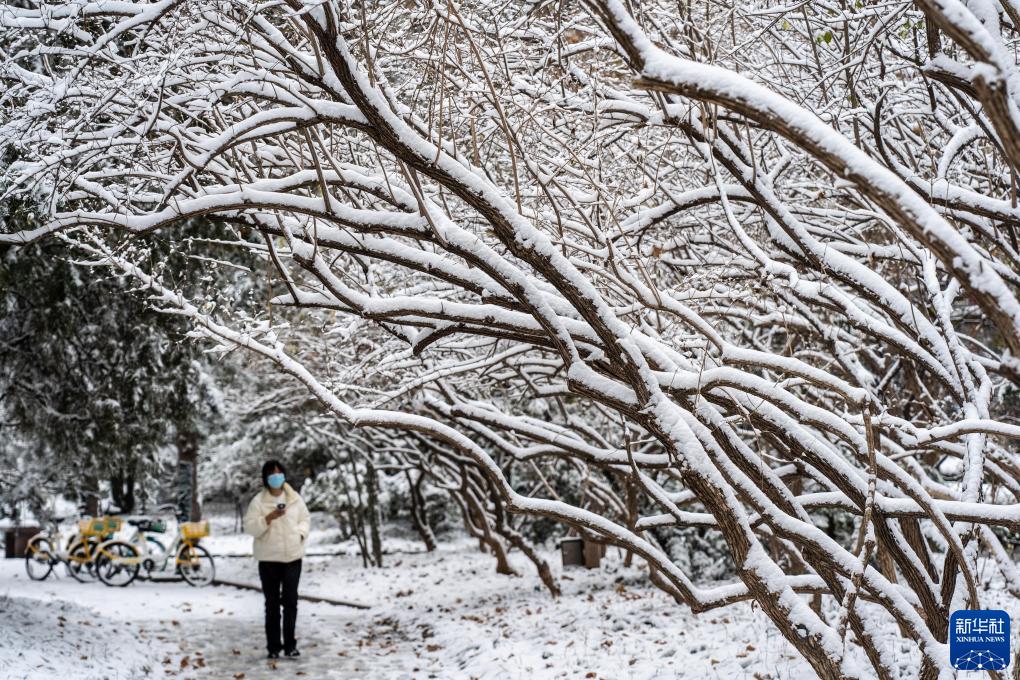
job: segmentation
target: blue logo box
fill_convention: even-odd
[[[969,671],[1002,670],[1010,664],[1010,618],[1007,612],[1000,610],[960,610],[952,613],[950,618],[949,637],[951,663],[955,669]]]

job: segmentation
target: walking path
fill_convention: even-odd
[[[298,635],[302,658],[268,661],[265,657],[261,592],[227,587],[194,589],[181,582],[137,582],[125,588],[110,588],[100,583],[80,584],[61,572],[41,583],[27,579],[22,560],[0,560],[0,597],[10,597],[17,602],[29,600],[73,602],[77,606],[68,617],[68,625],[87,625],[105,645],[141,645],[152,664],[151,677],[204,678],[255,680],[299,677],[338,679],[371,677],[392,680],[414,677],[413,668],[400,668],[409,658],[398,658],[396,642],[373,647],[364,647],[361,637],[368,615],[362,610],[322,603],[302,602],[299,606]],[[40,656],[46,655],[45,646],[54,644],[43,635],[63,624],[55,619],[39,623]],[[39,671],[38,678],[51,677],[51,671]],[[36,680],[31,673],[20,677]]]
[[[355,646],[351,651],[350,638],[340,617],[302,612],[299,622],[299,637],[302,656],[298,659],[267,660],[263,649],[252,644],[256,637],[261,644],[261,621],[250,621],[191,618],[181,627],[163,624],[147,629],[145,636],[149,639],[179,640],[177,653],[160,661],[165,669],[179,669],[178,678],[234,678],[238,680],[272,680],[284,677],[304,676],[311,679],[384,678],[411,678],[412,674],[403,672],[395,660],[369,654]]]

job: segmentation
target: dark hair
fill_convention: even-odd
[[[264,487],[268,488],[268,476],[278,469],[282,473],[286,475],[285,469],[282,463],[274,459],[271,459],[266,461],[262,467],[261,473],[262,483]]]

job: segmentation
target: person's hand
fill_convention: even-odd
[[[286,510],[285,508],[282,508],[274,510],[265,516],[266,523],[269,524],[274,520],[284,515]]]

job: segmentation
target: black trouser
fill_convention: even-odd
[[[303,560],[299,559],[288,563],[263,561],[259,561],[259,574],[265,599],[265,627],[267,642],[267,648],[270,653],[277,653],[282,650],[289,651],[296,648],[295,631],[299,582]],[[283,643],[281,648],[280,614],[281,602],[283,613]]]

